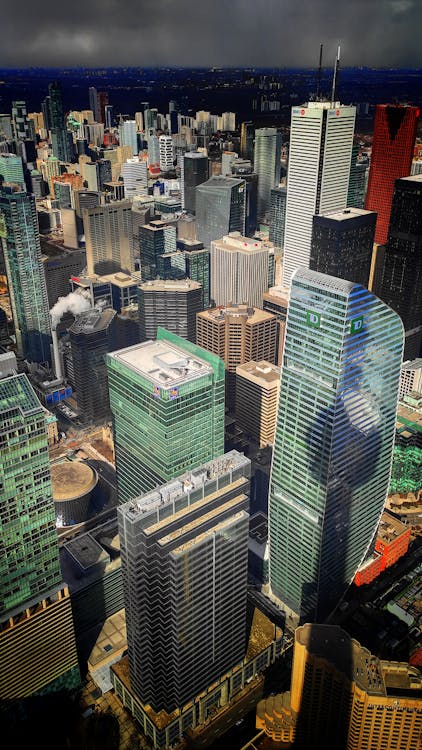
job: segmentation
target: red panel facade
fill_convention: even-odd
[[[411,106],[381,104],[376,107],[372,153],[365,209],[378,212],[375,236],[375,242],[385,244],[387,240],[395,179],[410,175],[416,135],[417,121],[419,114],[419,109]]]

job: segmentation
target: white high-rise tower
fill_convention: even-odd
[[[344,106],[337,102],[310,102],[304,106],[292,108],[287,190],[283,275],[283,285],[289,285],[293,271],[300,266],[309,268],[309,263],[312,232],[312,218],[314,214],[319,214],[346,208],[356,110],[354,106]]]

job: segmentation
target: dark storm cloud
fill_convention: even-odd
[[[325,43],[326,64],[331,63],[338,42],[342,43],[342,61],[344,65],[417,66],[422,64],[419,30],[422,24],[422,0],[196,0],[44,0],[39,3],[7,0],[1,16],[2,40],[0,51],[0,66],[60,65],[121,65],[252,66],[315,65],[321,40]]]

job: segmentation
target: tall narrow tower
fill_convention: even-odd
[[[375,292],[401,316],[405,330],[405,340],[404,359],[414,359],[422,354],[422,175],[415,175],[396,180],[391,213],[391,219],[382,272]]]
[[[378,216],[375,237],[375,243],[384,244],[387,240],[395,180],[410,175],[419,113],[419,108],[410,106],[381,104],[376,107],[373,143],[368,185],[365,204],[366,209],[377,212]]]
[[[62,581],[48,453],[48,442],[44,412],[25,374],[0,379],[0,667],[0,700],[21,699],[39,691],[48,692],[65,687],[75,687],[80,682],[69,593]]]
[[[286,331],[283,366],[270,487],[269,515],[270,521],[270,585],[273,594],[304,621],[323,621],[338,603],[371,545],[385,501],[389,483],[403,343],[403,329],[399,316],[363,286],[305,269],[300,269],[293,275]]]
[[[303,107],[292,107],[284,246],[283,285],[288,286],[293,272],[300,266],[309,267],[313,215],[346,208],[347,200],[356,108],[344,106],[337,102],[310,102]]]
[[[50,360],[50,352],[51,330],[47,292],[42,262],[37,218],[34,197],[13,184],[3,184],[0,188],[0,233],[6,265],[8,283],[18,349],[23,356],[31,361],[41,362]]]
[[[263,220],[270,207],[270,200],[271,190],[278,185],[280,179],[281,161],[281,133],[275,128],[262,128],[255,131],[254,170],[258,177],[258,220]]]

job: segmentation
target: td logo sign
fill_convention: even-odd
[[[313,311],[307,310],[306,313],[306,324],[310,327],[316,328],[320,328],[321,322],[321,314]]]
[[[363,316],[360,316],[356,318],[351,320],[350,325],[350,334],[355,334],[360,332],[363,330],[363,326],[364,320]]]

